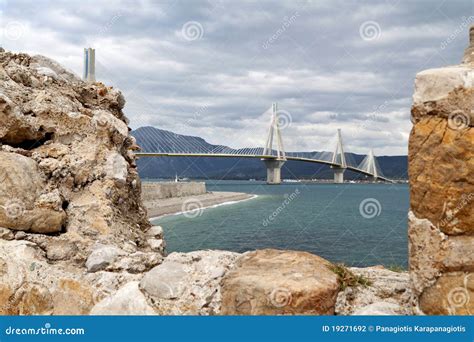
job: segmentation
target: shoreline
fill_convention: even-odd
[[[178,215],[195,211],[213,208],[220,206],[229,205],[253,199],[259,197],[257,195],[235,192],[209,192],[205,194],[164,199],[153,201],[144,202],[148,213],[148,218],[150,221],[165,217],[165,216]]]

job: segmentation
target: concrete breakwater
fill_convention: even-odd
[[[204,182],[142,182],[142,200],[146,202],[155,201],[153,200],[189,196],[202,195],[206,193],[206,187]]]
[[[207,192],[206,187],[204,182],[144,182],[142,185],[142,199],[147,210],[149,218],[156,218],[162,216],[184,212],[197,211],[207,208],[228,203],[236,202],[252,198],[255,196],[244,193],[234,192]]]

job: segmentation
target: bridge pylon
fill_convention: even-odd
[[[281,184],[281,168],[286,161],[286,156],[281,135],[280,126],[280,121],[278,115],[278,107],[277,103],[272,103],[272,114],[269,131],[265,147],[263,152],[264,158],[262,158],[267,168],[267,184]],[[273,146],[274,139],[276,142],[274,150]]]
[[[335,150],[333,154],[332,163],[335,164],[340,164],[337,166],[331,166],[334,172],[334,183],[344,183],[344,173],[347,167],[343,145],[342,138],[341,129],[338,129],[337,134],[337,141]]]
[[[367,164],[367,171],[373,175],[375,181],[378,177],[378,171],[375,158],[375,155],[372,148],[369,152],[368,157]]]

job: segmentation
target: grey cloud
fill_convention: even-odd
[[[50,55],[80,75],[83,47],[91,45],[97,49],[97,71],[99,79],[122,89],[127,99],[126,112],[134,128],[147,125],[203,137],[212,143],[239,147],[263,140],[269,118],[263,113],[277,100],[281,109],[291,113],[292,125],[284,131],[285,144],[289,150],[320,150],[338,127],[342,127],[346,142],[354,152],[366,152],[372,145],[378,154],[405,154],[410,126],[409,115],[414,76],[420,70],[459,62],[466,44],[468,25],[472,24],[473,6],[470,1],[342,1],[230,1],[218,0],[184,1],[28,1],[1,1],[4,27],[11,21],[23,23],[25,32],[19,40],[2,39],[4,47],[11,50]],[[202,27],[202,38],[188,41],[182,34],[183,24],[196,20]],[[364,40],[359,29],[366,22],[375,22],[380,29],[378,39]]]

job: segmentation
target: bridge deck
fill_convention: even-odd
[[[150,152],[140,152],[135,154],[139,157],[200,157],[223,158],[245,158],[268,159],[277,159],[277,157],[273,155],[264,155],[242,154],[227,154],[219,153],[215,154],[211,153],[172,153]],[[286,159],[287,160],[299,161],[323,164],[335,167],[342,167],[342,164],[333,163],[329,161],[308,158],[287,156]],[[369,176],[373,177],[374,175],[356,167],[350,166],[346,166],[346,169],[363,174]],[[377,179],[393,183],[393,181],[387,178],[382,176],[378,176]]]

